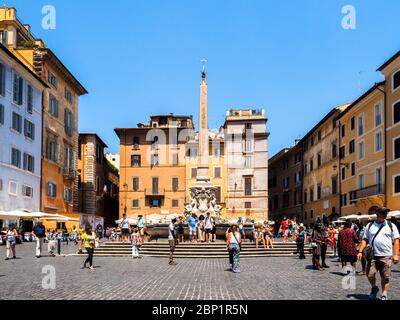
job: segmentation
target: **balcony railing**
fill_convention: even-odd
[[[384,184],[378,184],[380,185],[375,185],[357,190],[355,191],[355,195],[354,200],[356,200],[373,196],[384,194],[385,186]]]
[[[65,179],[70,180],[74,180],[76,177],[76,171],[74,169],[70,168],[63,168],[63,175]]]
[[[164,196],[165,193],[165,189],[163,188],[151,189],[153,188],[146,188],[145,191],[145,195],[148,196]]]

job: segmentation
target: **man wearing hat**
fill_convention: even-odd
[[[369,223],[364,233],[363,240],[359,249],[358,258],[361,262],[364,250],[367,246],[371,248],[370,252],[372,252],[371,257],[367,263],[366,273],[369,281],[372,287],[370,295],[370,300],[375,300],[379,289],[376,283],[376,273],[380,272],[382,291],[381,300],[388,300],[389,281],[392,263],[397,264],[399,261],[399,240],[400,236],[397,227],[389,221],[386,221],[389,209],[381,207],[376,210],[377,220]]]

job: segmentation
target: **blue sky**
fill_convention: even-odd
[[[232,108],[266,108],[270,134],[269,149],[271,156],[308,132],[331,108],[355,99],[376,82],[384,78],[374,70],[400,49],[399,27],[400,5],[399,0],[279,0],[169,0],[117,0],[113,1],[77,0],[1,0],[9,6],[16,6],[20,20],[30,24],[34,34],[45,41],[88,90],[90,94],[80,99],[79,128],[81,132],[96,132],[109,146],[109,151],[119,152],[119,141],[113,130],[117,127],[133,127],[140,122],[147,122],[149,115],[162,113],[193,114],[197,122],[201,62],[202,57],[208,58],[209,114],[209,126],[215,128],[223,123],[226,110]],[[54,5],[57,13],[57,30],[45,30],[41,28],[42,7],[49,4]],[[343,6],[350,4],[356,8],[357,20],[356,30],[344,30],[341,25]]]

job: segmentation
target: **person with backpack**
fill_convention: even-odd
[[[367,261],[366,274],[371,285],[371,291],[369,299],[375,301],[380,288],[376,285],[376,273],[380,272],[382,292],[381,300],[388,300],[389,280],[391,272],[392,263],[397,264],[399,261],[399,242],[400,236],[397,227],[390,222],[386,220],[388,213],[390,210],[384,207],[380,207],[376,209],[377,220],[369,223],[365,230],[362,243],[359,249],[358,258],[361,262],[364,253]]]
[[[46,231],[42,221],[39,220],[39,221],[35,226],[33,229],[32,234],[34,237],[36,241],[36,256],[37,258],[41,258],[41,254],[44,241],[46,237]]]

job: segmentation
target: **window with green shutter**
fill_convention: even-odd
[[[1,96],[5,96],[5,92],[6,78],[6,69],[4,65],[5,64],[0,63],[0,94]]]

